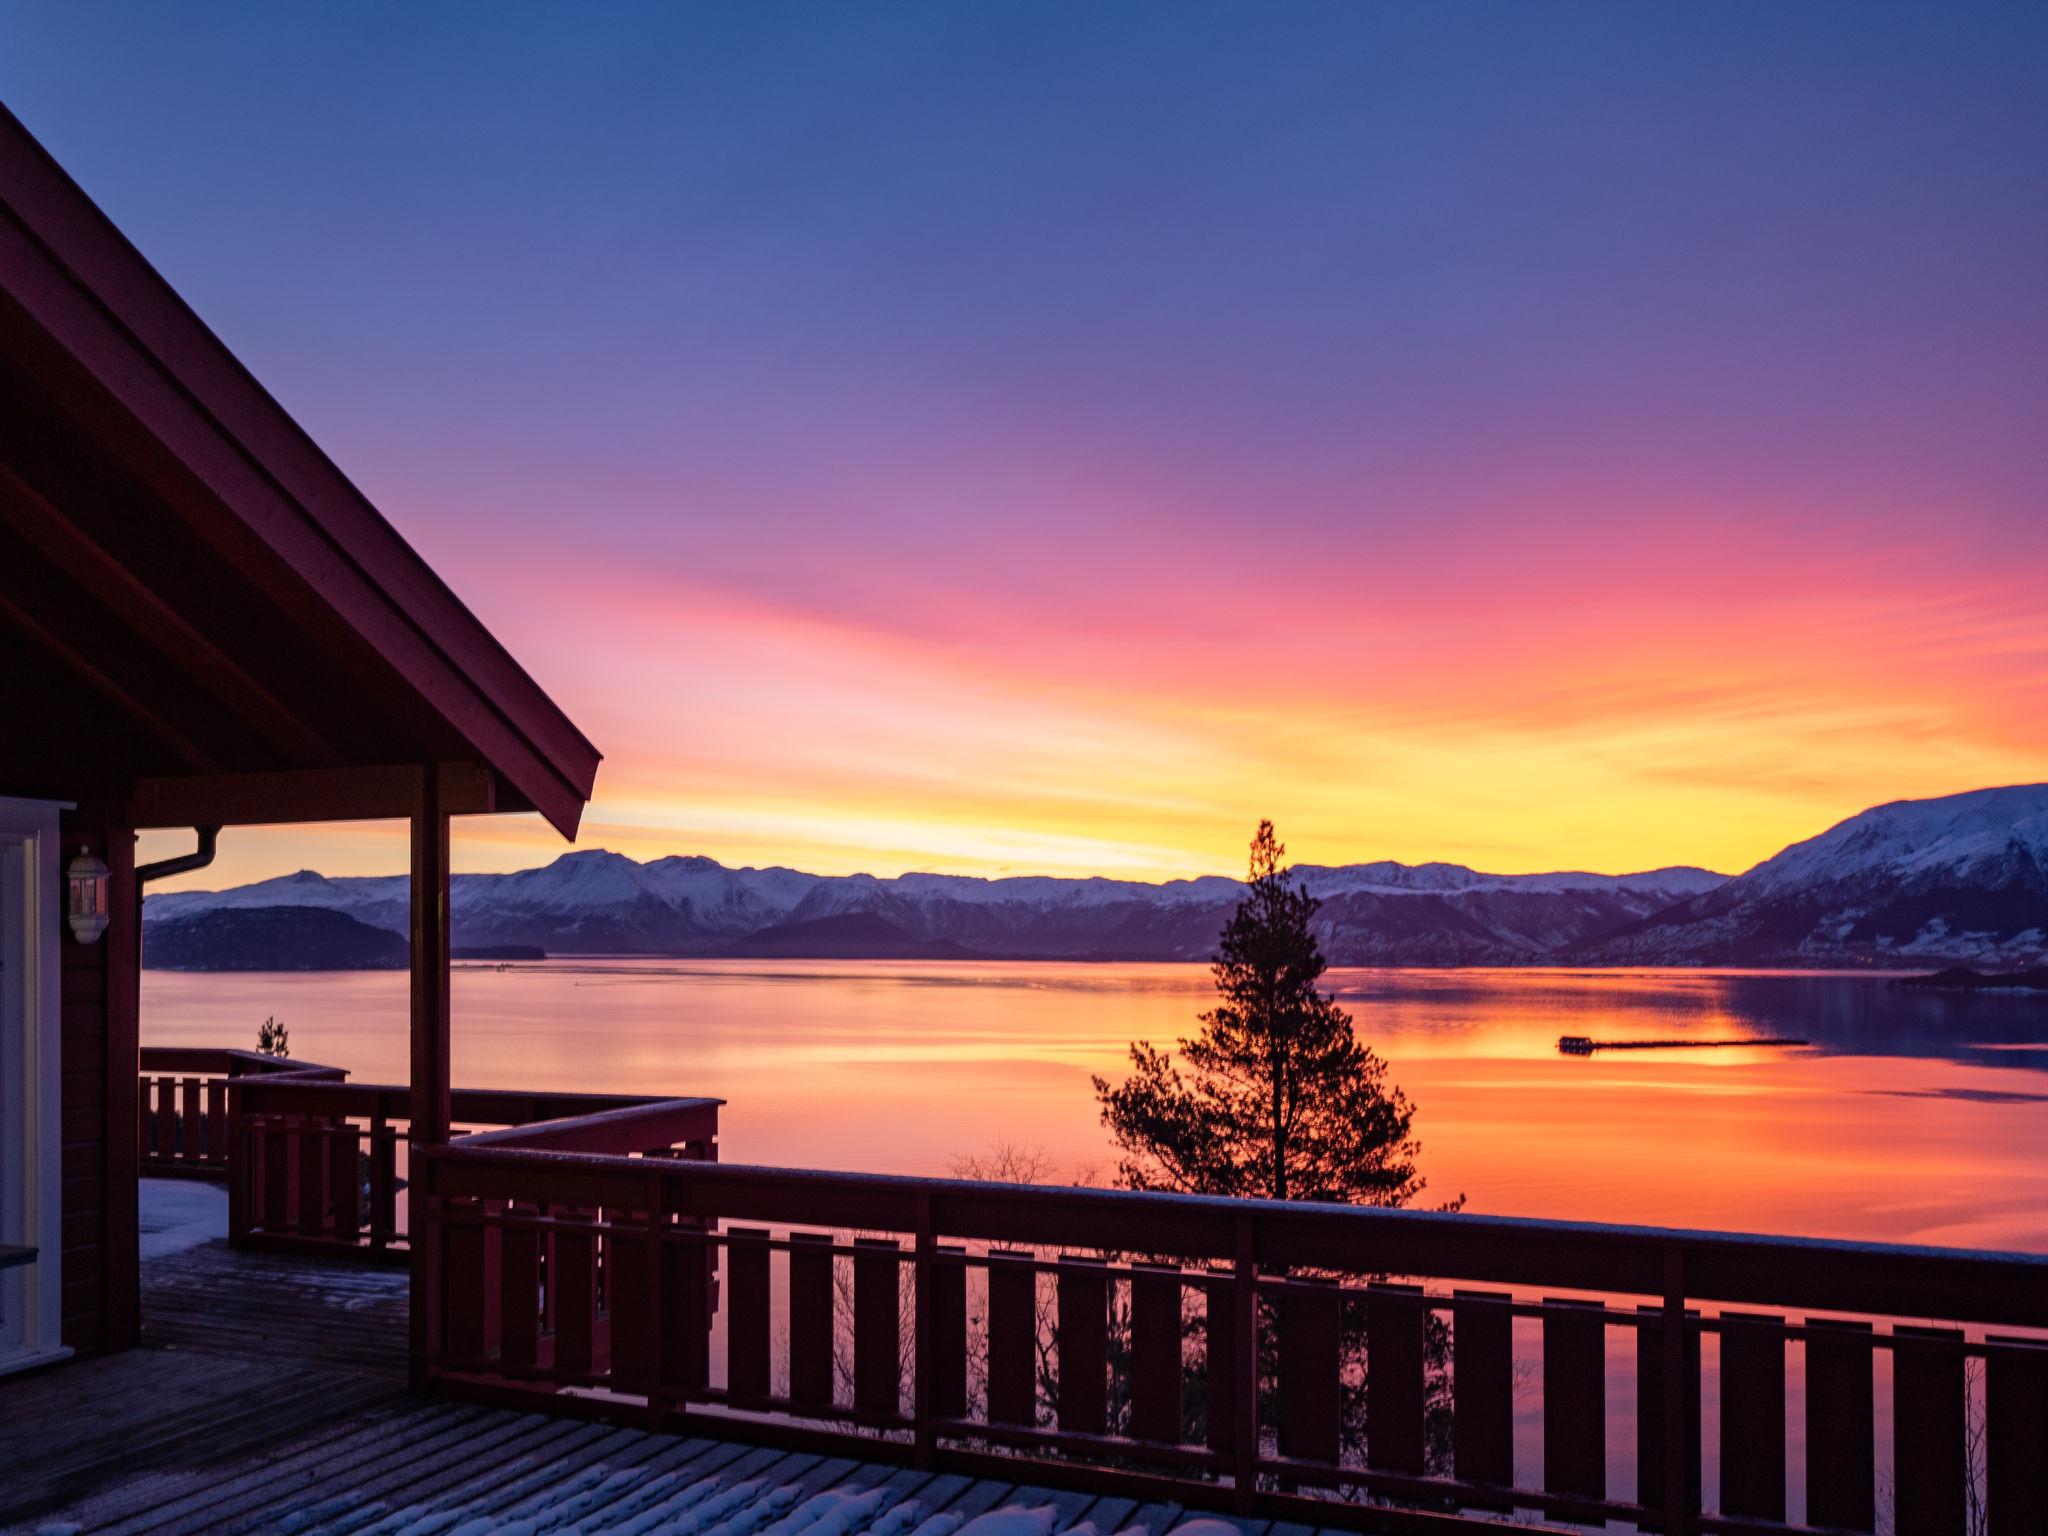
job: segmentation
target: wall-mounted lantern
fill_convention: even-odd
[[[108,893],[109,871],[107,863],[82,846],[68,867],[68,921],[74,937],[83,945],[97,942],[109,924]]]

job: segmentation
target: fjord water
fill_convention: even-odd
[[[1470,1209],[1492,1213],[2048,1251],[2048,996],[1912,992],[1876,976],[1680,972],[1339,970],[1327,982],[1414,1102],[1430,1202],[1465,1193]],[[455,1078],[461,1085],[723,1096],[721,1156],[725,1161],[931,1174],[1002,1142],[1045,1150],[1055,1177],[1113,1174],[1088,1078],[1120,1073],[1130,1040],[1167,1044],[1192,1030],[1211,997],[1206,966],[937,962],[694,962],[636,959],[458,967],[453,980]],[[143,974],[143,1042],[153,1045],[252,1044],[264,1017],[287,1023],[294,1056],[349,1068],[356,1080],[404,1082],[408,1062],[404,973],[180,974]],[[1564,1033],[1610,1040],[1805,1038],[1807,1046],[1629,1050],[1569,1058],[1556,1049]]]

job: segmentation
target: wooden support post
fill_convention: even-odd
[[[930,1267],[930,1390],[926,1403],[926,1418],[964,1419],[968,1412],[968,1329],[966,1248],[956,1244],[936,1244]],[[935,1450],[937,1435],[928,1421],[923,1425]]]
[[[1899,1324],[1893,1329],[1894,1485],[1893,1529],[1896,1536],[1917,1536],[1966,1529],[1970,1468],[1967,1453],[1967,1388],[1962,1330]]]
[[[830,1408],[834,1401],[834,1259],[831,1233],[792,1232],[789,1256],[789,1398],[797,1408]]]
[[[1513,1483],[1513,1399],[1512,1294],[1505,1291],[1454,1290],[1452,1347],[1453,1465],[1457,1479],[1505,1488]]]
[[[644,1378],[647,1398],[647,1420],[650,1430],[659,1431],[669,1407],[663,1393],[662,1365],[668,1346],[664,1331],[662,1281],[665,1252],[664,1237],[668,1227],[666,1190],[659,1173],[650,1175],[647,1182],[645,1252],[641,1255],[638,1283],[646,1300],[641,1345],[645,1352]],[[615,1352],[614,1376],[625,1376]]]
[[[1605,1338],[1604,1303],[1545,1297],[1542,1320],[1543,1442],[1543,1490],[1589,1499],[1605,1498]],[[1667,1401],[1667,1414],[1672,1422],[1684,1422]],[[1676,1486],[1683,1497],[1682,1471]]]
[[[1368,1465],[1420,1476],[1426,1469],[1426,1333],[1430,1317],[1426,1300],[1419,1286],[1374,1283],[1369,1289],[1366,1310],[1367,1382],[1366,1419],[1366,1450]]]
[[[1336,1465],[1341,1451],[1341,1326],[1343,1293],[1334,1280],[1299,1280],[1281,1295],[1277,1306],[1280,1398],[1279,1451],[1287,1459]]]
[[[901,1417],[901,1274],[900,1245],[896,1239],[855,1238],[853,1266],[853,1339],[854,1361],[853,1405],[857,1413],[883,1421]]]
[[[1131,1296],[1130,1432],[1134,1438],[1178,1446],[1183,1439],[1182,1276],[1177,1266],[1138,1264],[1132,1267]]]
[[[1259,1442],[1258,1404],[1257,1271],[1255,1233],[1250,1216],[1241,1213],[1235,1220],[1232,1309],[1233,1323],[1233,1510],[1242,1517],[1250,1515],[1256,1503]]]
[[[1205,1302],[1205,1434],[1208,1448],[1224,1456],[1234,1455],[1237,1406],[1236,1381],[1236,1290],[1234,1270],[1217,1266],[1210,1269],[1203,1283]]]
[[[1723,1514],[1750,1519],[1785,1521],[1787,1492],[1785,1330],[1782,1316],[1725,1310],[1721,1314],[1720,1359],[1720,1427],[1721,1507]]]
[[[1672,1397],[1665,1384],[1665,1308],[1660,1304],[1645,1304],[1637,1307],[1636,1346],[1638,1503],[1661,1518],[1640,1528],[1661,1531],[1669,1515],[1665,1495],[1667,1422]],[[1697,1309],[1686,1309],[1682,1347],[1684,1381],[1676,1400],[1684,1420],[1675,1428],[1685,1472],[1684,1510],[1687,1520],[1695,1520],[1701,1508],[1701,1428],[1699,1419],[1701,1344],[1700,1316]],[[1724,1351],[1721,1362],[1724,1416],[1728,1400],[1730,1356]],[[1725,1513],[1730,1484],[1725,1479],[1721,1488]]]
[[[1661,1340],[1664,1536],[1684,1536],[1690,1524],[1688,1463],[1697,1452],[1697,1436],[1692,1427],[1697,1410],[1688,1400],[1685,1275],[1684,1250],[1675,1244],[1667,1246],[1664,1256],[1664,1327]]]
[[[1876,1530],[1872,1328],[1868,1322],[1809,1317],[1805,1354],[1806,1381],[1807,1521],[1810,1525],[1870,1532]]]
[[[204,1118],[201,1080],[195,1076],[188,1076],[179,1080],[181,1105],[180,1126],[180,1139],[176,1151],[177,1160],[182,1163],[198,1163],[202,1156],[200,1144],[202,1122]]]
[[[772,1383],[771,1360],[772,1332],[770,1228],[733,1225],[726,1230],[729,1289],[727,1307],[727,1387],[734,1396],[753,1404],[770,1397]]]
[[[224,1167],[228,1164],[226,1121],[226,1089],[227,1079],[217,1077],[206,1080],[205,1138],[205,1158],[209,1164]]]
[[[252,1201],[254,1187],[253,1166],[256,1149],[256,1139],[247,1122],[247,1116],[242,1104],[242,1091],[238,1080],[230,1076],[225,1085],[227,1138],[225,1156],[228,1164],[229,1230],[229,1247],[242,1248],[253,1217]]]
[[[130,829],[116,825],[106,829],[101,852],[108,866],[108,928],[104,935],[105,1035],[105,1105],[99,1133],[104,1139],[104,1165],[101,1203],[106,1244],[105,1345],[110,1352],[124,1349],[139,1341],[141,1323],[138,1194],[139,1157],[128,1132],[140,1115],[134,1095],[139,1078],[140,932],[141,897],[135,879],[135,840]]]
[[[411,823],[410,897],[411,1059],[410,1135],[411,1153],[410,1237],[411,1241],[410,1369],[415,1388],[426,1385],[430,1361],[437,1349],[442,1272],[430,1177],[425,1177],[422,1154],[447,1143],[451,1119],[450,1052],[449,814],[443,802],[441,776],[432,764],[419,771],[419,792]]]
[[[916,1206],[917,1217],[913,1282],[913,1356],[912,1415],[914,1427],[914,1465],[921,1471],[931,1471],[936,1457],[936,1437],[933,1427],[935,1341],[934,1320],[934,1262],[937,1244],[931,1198],[928,1192],[919,1195]]]
[[[992,1424],[1034,1426],[1037,1421],[1037,1345],[1038,1339],[1037,1278],[1029,1250],[990,1249],[988,1256],[987,1350],[987,1416]]]
[[[371,1249],[380,1257],[396,1234],[397,1188],[396,1159],[397,1131],[387,1123],[381,1104],[372,1117],[369,1141],[370,1169],[370,1209]]]
[[[1108,1433],[1108,1335],[1110,1284],[1106,1261],[1084,1255],[1062,1255],[1056,1277],[1056,1334],[1058,1357],[1056,1388],[1057,1423],[1062,1430],[1098,1435]]]

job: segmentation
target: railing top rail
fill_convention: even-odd
[[[716,1132],[716,1112],[726,1101],[708,1096],[654,1100],[605,1107],[586,1114],[519,1124],[458,1138],[466,1146],[592,1152],[617,1155],[646,1146],[650,1139],[662,1146]]]
[[[603,1094],[597,1093],[457,1088],[450,1095],[455,1122],[517,1127],[558,1124],[597,1115],[655,1112],[676,1104],[697,1109],[722,1107],[723,1100],[710,1098]],[[380,1110],[389,1118],[405,1118],[411,1101],[408,1085],[339,1081],[338,1069],[320,1069],[337,1075],[328,1079],[316,1073],[282,1074],[239,1081],[247,1106],[256,1111],[362,1115]]]
[[[143,1072],[186,1073],[238,1076],[302,1076],[324,1074],[334,1077],[345,1077],[347,1070],[301,1059],[275,1057],[261,1052],[229,1047],[180,1047],[144,1046],[139,1049],[139,1067]]]
[[[1315,1268],[1662,1296],[1669,1256],[1680,1259],[1685,1293],[1695,1299],[2048,1328],[2048,1256],[1843,1240],[1265,1200],[690,1162],[658,1163],[588,1152],[530,1149],[476,1136],[432,1151],[440,1192],[571,1199],[578,1187],[609,1186],[609,1198],[628,1208],[651,1174],[668,1181],[671,1210],[702,1217],[736,1216],[809,1224],[912,1232],[924,1218],[949,1237],[1173,1255],[1192,1262],[1227,1261],[1235,1254],[1239,1225],[1249,1224],[1257,1261],[1270,1268]]]
[[[698,1104],[724,1105],[723,1099],[670,1095],[625,1095],[586,1092],[456,1088],[452,1097],[459,1103],[470,1103],[480,1107],[528,1104],[580,1114],[592,1114],[612,1110],[636,1109],[678,1102]],[[543,1118],[565,1118],[558,1113]]]

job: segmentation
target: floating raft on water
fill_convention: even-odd
[[[1743,1047],[1754,1046],[1777,1047],[1798,1047],[1810,1044],[1805,1038],[1763,1037],[1721,1039],[1673,1039],[1604,1041],[1577,1035],[1566,1035],[1559,1038],[1558,1048],[1561,1053],[1575,1055],[1590,1055],[1599,1050]]]

